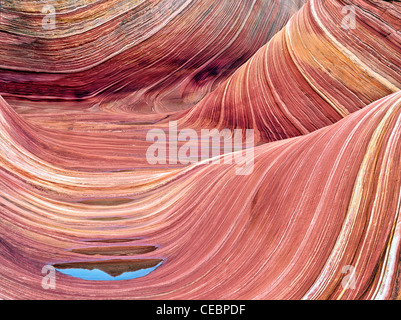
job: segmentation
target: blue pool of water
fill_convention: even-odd
[[[139,270],[131,272],[126,272],[118,276],[114,277],[101,270],[97,269],[90,270],[81,268],[57,269],[56,270],[64,274],[74,277],[86,280],[101,281],[107,281],[128,280],[138,278],[148,275],[150,273],[160,266],[162,263],[160,262],[159,264],[153,267]]]

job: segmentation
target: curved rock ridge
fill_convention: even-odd
[[[191,106],[214,88],[247,60],[278,31],[284,26],[289,19],[307,0],[270,1],[266,0],[236,1],[190,0],[140,0],[84,1],[49,1],[53,9],[44,9],[45,3],[33,1],[16,2],[8,0],[3,6],[0,27],[0,94],[42,100],[79,100],[88,99],[101,104],[103,108],[144,112],[161,112],[172,110],[181,110]],[[48,30],[42,26],[53,16],[56,28]],[[117,108],[115,101],[120,101]]]
[[[375,0],[308,0],[267,1],[155,0],[142,1],[104,0],[54,1],[58,28],[43,32],[41,1],[3,2],[0,23],[0,209],[0,299],[401,299],[401,47],[401,3]],[[150,163],[146,153],[153,142],[147,139],[150,130],[167,133],[160,139],[170,144],[176,133],[189,128],[197,137],[192,141],[211,156],[193,163]],[[252,171],[247,175],[238,175],[242,163],[222,161],[243,153],[203,144],[202,129],[255,129],[254,144],[244,158],[252,162]],[[55,267],[55,290],[44,287],[45,273]],[[355,9],[355,29],[344,17]],[[212,157],[211,152],[218,148],[226,154]],[[92,272],[103,272],[104,279],[95,278]],[[86,278],[70,271],[77,269],[85,273]],[[188,142],[177,141],[177,149]]]
[[[349,299],[400,298],[399,281],[401,170],[400,156],[401,152],[401,91],[384,98],[332,125],[303,136],[262,145],[255,148],[255,170],[250,176],[238,176],[233,173],[237,165],[217,165],[201,163],[161,174],[143,174],[139,172],[93,174],[61,169],[37,159],[22,148],[8,145],[11,139],[2,124],[0,134],[1,161],[0,180],[2,191],[0,217],[1,239],[1,287],[7,289],[0,292],[0,298],[110,298],[161,299]],[[114,282],[102,282],[90,285],[84,280],[57,273],[57,290],[44,290],[41,286],[41,268],[47,264],[86,263],[92,260],[78,248],[101,252],[104,259],[109,251],[120,250],[124,237],[133,246],[157,245],[157,250],[139,255],[146,261],[163,261],[162,266],[143,278]],[[354,266],[356,276],[355,288],[351,291],[343,287],[345,266]],[[113,193],[125,201],[89,203],[81,198],[111,199]]]
[[[202,100],[198,105],[185,112],[181,120],[183,126],[230,128],[252,128],[256,130],[260,141],[269,142],[305,134],[334,123],[370,103],[401,89],[401,3],[390,7],[382,1],[346,1],[330,0],[326,1],[310,0],[272,40],[258,51],[255,55],[221,86]],[[345,16],[343,7],[351,4],[356,11],[356,23],[354,29],[341,27]]]

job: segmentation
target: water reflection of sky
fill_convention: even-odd
[[[153,267],[139,270],[130,272],[126,272],[118,276],[114,277],[98,269],[89,270],[81,268],[59,269],[55,269],[62,273],[73,277],[80,278],[85,280],[102,281],[107,281],[126,280],[138,278],[148,275],[149,273],[153,271],[161,265],[161,261],[159,264]]]

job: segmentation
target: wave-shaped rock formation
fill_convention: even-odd
[[[401,6],[394,2],[355,0],[295,1],[113,1],[57,1],[58,27],[48,33],[41,31],[38,2],[7,2],[2,11],[0,46],[0,187],[0,299],[10,299],[401,299],[400,282],[401,216],[401,38]],[[255,129],[256,146],[252,148],[253,171],[248,175],[238,175],[239,163],[150,164],[146,158],[148,131],[155,128],[168,131],[172,120],[177,121],[178,129]],[[356,28],[346,28],[342,25],[347,4],[356,10]],[[55,268],[55,289],[46,287],[47,272]],[[193,81],[201,70],[208,70],[196,85]],[[220,66],[210,73],[210,66]]]
[[[401,4],[390,6],[384,1],[322,1],[312,0],[268,43],[262,48],[230,78],[216,90],[187,112],[183,119],[183,125],[208,126],[223,128],[252,128],[256,130],[261,141],[269,142],[305,134],[334,123],[370,103],[385,96],[401,89]],[[356,15],[355,28],[343,28],[344,6],[354,4]]]
[[[400,206],[401,165],[400,160],[401,96],[399,92],[385,98],[333,125],[304,136],[262,145],[255,148],[255,170],[250,176],[235,175],[235,166],[199,164],[175,171],[162,173],[130,172],[86,174],[61,169],[33,156],[14,143],[3,122],[1,129],[1,149],[9,153],[1,158],[1,228],[3,236],[1,240],[2,298],[77,298],[81,297],[114,298],[278,299],[299,298],[395,298],[399,297]],[[85,262],[89,259],[82,251],[96,251],[104,259],[111,255],[109,240],[117,237],[131,246],[157,245],[158,249],[140,255],[147,259],[166,259],[166,263],[145,277],[118,283],[95,283],[88,285],[88,281],[57,274],[57,289],[50,292],[41,288],[41,268],[48,263]],[[342,287],[343,267],[351,265],[356,269],[356,288],[348,291]],[[81,198],[97,199],[85,202]]]
[[[51,2],[55,11],[55,29],[44,30],[42,24],[44,16],[41,12],[45,2],[31,1],[6,1],[2,9],[2,23],[0,27],[0,93],[34,99],[92,100],[102,104],[104,108],[114,108],[118,99],[118,108],[143,112],[161,112],[191,106],[217,85],[248,59],[279,30],[306,0],[269,1],[265,0],[238,1],[188,0],[125,0],[99,1],[65,1]]]

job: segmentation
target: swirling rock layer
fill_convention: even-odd
[[[0,50],[0,158],[0,298],[5,299],[311,299],[400,299],[401,200],[401,102],[400,5],[381,1],[310,0],[301,8],[303,1],[113,1],[109,8],[103,1],[59,1],[55,6],[60,15],[59,26],[49,34],[41,31],[37,2],[7,3],[2,12]],[[149,129],[168,130],[173,119],[180,129],[255,129],[255,146],[252,150],[254,166],[251,175],[237,175],[238,164],[199,162],[192,164],[149,164],[146,157]],[[101,270],[113,277],[153,267],[153,272],[136,279],[113,281],[93,281],[70,276],[60,271],[75,267]],[[342,8],[348,4],[356,7],[356,29],[342,28]],[[42,288],[44,265],[56,266],[56,290]],[[343,284],[350,266],[356,271],[352,289]],[[17,46],[26,48],[26,55],[21,54]],[[278,29],[295,13],[283,30]]]
[[[356,14],[356,28],[347,30],[342,27],[343,11],[344,6],[354,3],[349,1],[314,1],[309,2],[271,41],[257,52],[254,56],[220,87],[187,112],[183,119],[184,124],[204,127],[211,126],[222,128],[252,128],[257,131],[260,140],[269,142],[305,134],[334,123],[374,101],[401,89],[401,37],[400,10],[387,11],[374,5],[377,1],[355,1]]]
[[[44,30],[42,26],[43,17],[40,13],[44,4],[33,1],[6,3],[3,9],[0,33],[0,93],[21,97],[40,99],[50,99],[79,100],[92,98],[92,104],[101,103],[104,108],[115,108],[147,112],[173,110],[191,106],[248,59],[279,30],[283,27],[290,17],[306,0],[269,1],[263,0],[240,1],[160,0],[148,1],[114,0],[110,1],[58,1],[54,6],[56,13],[56,29]],[[121,101],[116,107],[116,100]]]

